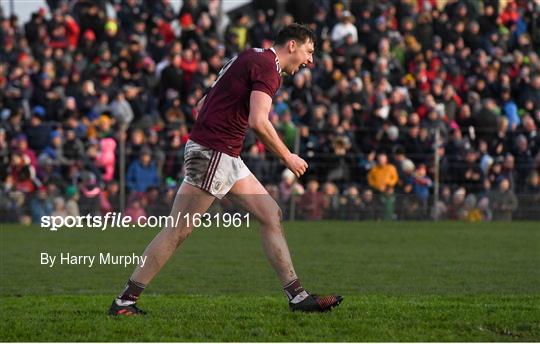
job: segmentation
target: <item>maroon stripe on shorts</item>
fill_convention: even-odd
[[[220,153],[216,151],[215,153],[216,153],[215,157],[212,160],[211,165],[209,168],[208,174],[202,186],[203,189],[207,191],[209,191],[211,183],[213,176],[214,173],[218,163],[219,154]]]
[[[209,162],[201,184],[201,188],[205,189],[204,188],[204,184],[205,185],[209,176],[211,169],[211,167],[213,163],[216,156],[216,151],[212,151],[212,154]]]
[[[211,185],[212,182],[218,167],[222,154],[221,152],[218,152],[217,158],[211,173],[209,179],[207,183],[206,190],[209,191],[210,191]]]

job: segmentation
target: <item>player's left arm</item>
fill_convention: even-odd
[[[297,155],[290,152],[277,133],[274,127],[268,117],[271,109],[272,99],[267,93],[255,90],[251,92],[250,99],[250,105],[249,124],[250,126],[261,140],[267,149],[268,149],[282,160],[289,169],[298,177],[305,173],[308,166],[306,162]]]

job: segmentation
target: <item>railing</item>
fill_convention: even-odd
[[[299,180],[293,179],[287,182],[282,163],[270,154],[246,149],[242,156],[245,163],[267,189],[281,207],[286,220],[316,219],[367,220],[507,220],[511,219],[530,220],[540,220],[540,189],[534,160],[527,162],[510,157],[511,153],[494,159],[488,169],[477,161],[472,164],[467,161],[466,153],[449,155],[436,149],[434,142],[442,142],[438,132],[432,133],[432,139],[426,139],[422,153],[409,153],[386,143],[373,141],[373,149],[367,150],[360,146],[365,138],[361,136],[374,130],[370,128],[360,128],[353,133],[355,137],[344,143],[336,139],[326,139],[325,143],[313,146],[305,136],[297,134],[290,148],[304,158],[310,166],[306,174]],[[87,180],[79,178],[75,187],[80,199],[76,201],[82,216],[86,212],[97,213],[109,211],[126,211],[137,201],[145,207],[146,212],[168,215],[174,196],[183,176],[183,147],[168,150],[159,146],[153,149],[154,157],[162,160],[153,162],[162,167],[158,170],[160,184],[145,193],[135,193],[129,190],[125,178],[127,169],[136,157],[131,156],[129,136],[120,133],[116,139],[118,143],[115,178],[108,183],[97,176],[95,185],[101,189],[97,197],[89,197],[83,189]],[[16,181],[1,184],[0,222],[27,221],[38,210],[46,213],[54,210],[54,201],[64,203],[74,196],[66,196],[66,187],[71,181],[66,179],[61,186],[43,183],[41,190],[29,193],[17,187]],[[370,169],[377,164],[377,152],[387,149],[389,162],[395,166],[399,175],[399,182],[384,191],[379,191],[368,184],[368,176]],[[422,184],[426,181],[417,182],[419,165],[425,165],[426,175],[430,180],[427,186]],[[217,211],[228,211],[235,208],[227,200],[215,203]],[[327,129],[309,134],[326,138],[335,134]],[[313,180],[319,184],[315,193],[307,193],[308,183]],[[508,191],[500,184],[505,178],[508,182]],[[128,136],[126,143],[119,138]],[[155,154],[161,149],[164,154]]]

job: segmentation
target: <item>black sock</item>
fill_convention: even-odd
[[[143,284],[138,282],[133,281],[129,279],[123,291],[117,298],[123,301],[129,301],[136,302],[138,299],[140,295],[144,290],[146,286],[146,285]]]
[[[304,288],[301,285],[299,279],[294,279],[294,280],[286,284],[283,288],[284,291],[287,296],[289,301],[291,301],[299,294],[303,292],[304,292]]]

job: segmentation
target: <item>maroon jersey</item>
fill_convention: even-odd
[[[273,97],[279,88],[281,81],[279,64],[275,52],[271,49],[252,48],[245,51],[229,61],[222,69],[207,95],[191,134],[190,138],[197,143],[220,152],[236,157],[240,154],[248,127],[248,122],[250,106],[250,95],[252,91],[262,91]]]

